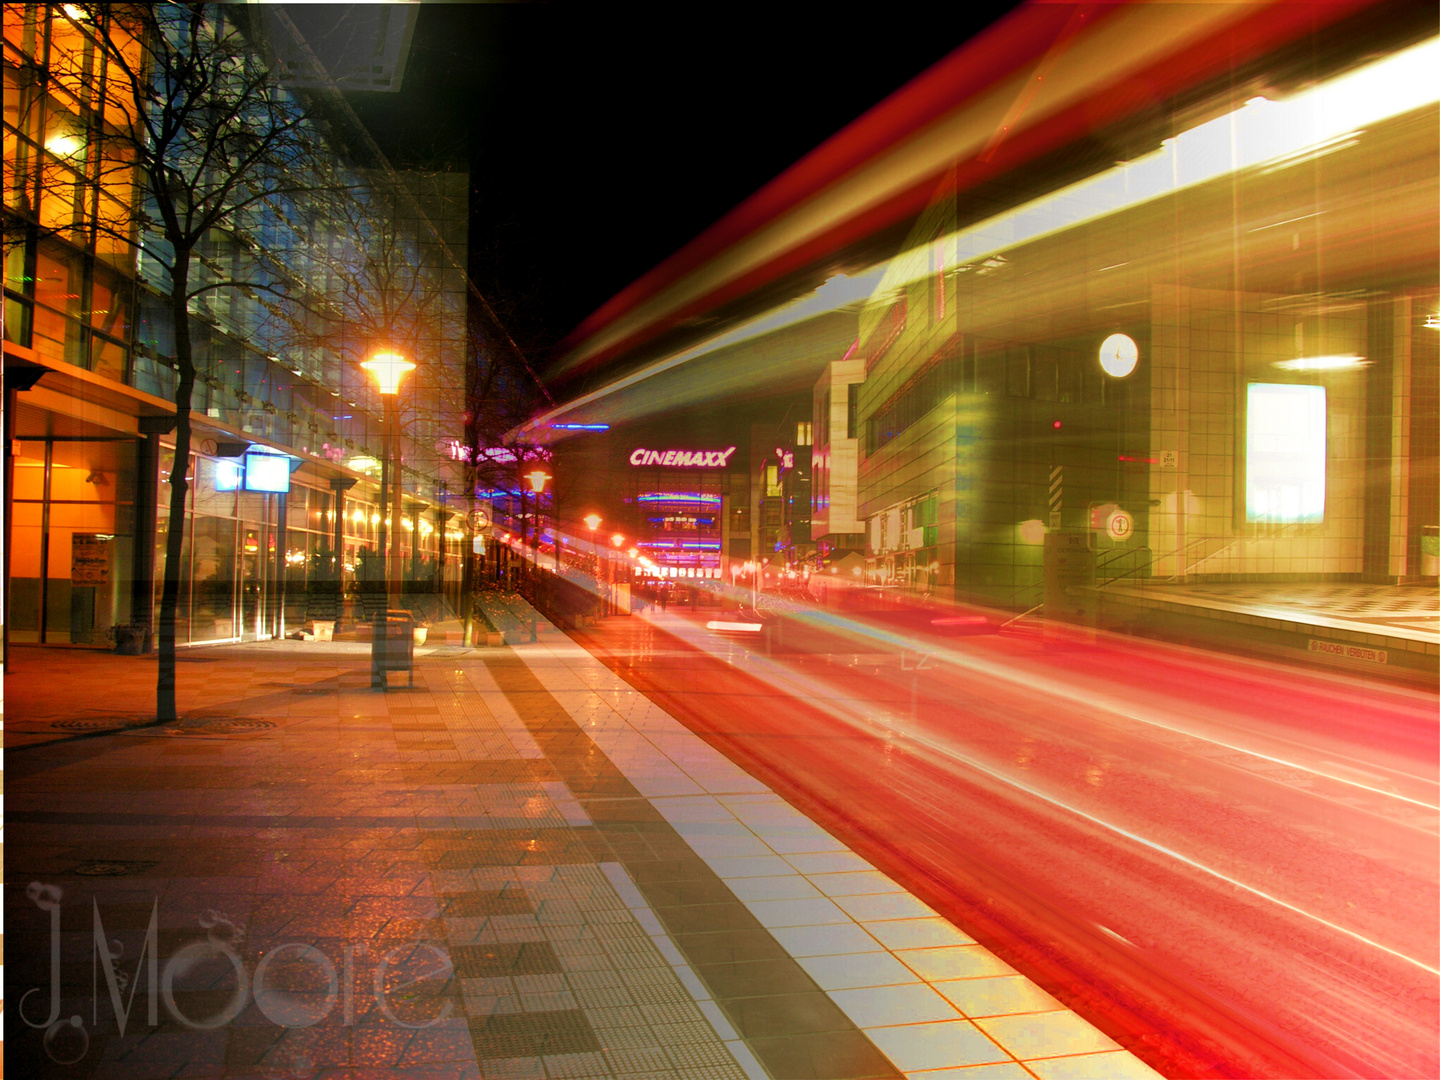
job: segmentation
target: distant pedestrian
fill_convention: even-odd
[[[668,598],[668,588],[662,584],[659,588],[659,605],[663,613],[667,608]]]

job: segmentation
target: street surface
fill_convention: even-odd
[[[714,612],[671,609],[606,623],[573,635],[640,690],[1032,978],[1170,1076],[1295,1077],[1440,1076],[1440,902],[1440,724],[1433,693],[1129,639],[1001,634],[917,638],[896,625],[820,613],[787,620],[768,656],[763,639],[722,636],[704,627]]]

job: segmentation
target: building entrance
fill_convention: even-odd
[[[47,435],[15,439],[9,633],[11,641],[109,646],[114,624],[128,620],[136,447],[134,439]]]

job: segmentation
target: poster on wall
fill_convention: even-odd
[[[71,584],[81,586],[105,586],[109,584],[110,546],[114,538],[110,535],[81,533],[72,533],[71,568]]]
[[[1326,477],[1327,431],[1326,389],[1320,385],[1252,383],[1248,385],[1246,423],[1246,521],[1282,524],[1323,522],[1324,518]]]

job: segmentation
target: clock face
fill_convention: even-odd
[[[1109,375],[1116,378],[1124,378],[1133,372],[1138,362],[1138,346],[1129,336],[1122,334],[1113,334],[1105,339],[1099,349],[1099,360],[1103,370]]]

